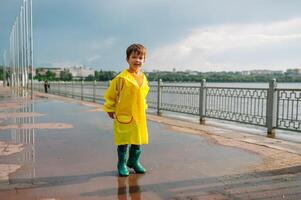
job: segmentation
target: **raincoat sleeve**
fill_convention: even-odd
[[[110,81],[109,86],[104,95],[104,98],[105,102],[103,106],[104,111],[107,112],[115,112],[116,104],[116,98],[117,94],[116,89],[116,79],[112,79],[114,80]]]
[[[145,110],[149,109],[148,108],[147,100],[145,100]]]
[[[147,97],[149,90],[148,82],[146,77],[145,76],[146,85],[144,91],[145,105],[145,110],[149,109],[148,108],[147,99]]]

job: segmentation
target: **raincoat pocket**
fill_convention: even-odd
[[[133,118],[133,117],[132,115],[122,114],[117,114],[119,115],[115,115],[117,116],[115,117],[118,122],[122,124],[128,124],[132,122]]]

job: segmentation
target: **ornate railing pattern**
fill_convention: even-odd
[[[97,102],[103,102],[103,97],[108,85],[107,83],[103,83],[89,82],[51,82],[49,92],[55,94],[72,98],[85,100]],[[42,83],[35,83],[34,85],[34,89],[40,91],[44,91],[44,87]]]
[[[266,125],[266,115],[267,93],[267,89],[240,88],[230,88],[210,87],[206,87],[206,103],[205,116],[207,117],[226,120],[239,122],[257,125],[264,126]]]
[[[108,87],[108,86],[109,85],[105,84],[101,83],[103,84],[97,84],[95,88],[95,94],[96,102],[104,102],[104,96],[105,92]]]
[[[83,100],[86,100],[93,101],[94,98],[93,93],[94,86],[94,82],[88,82],[87,84],[83,84],[82,92]]]
[[[278,114],[277,115],[277,128],[291,130],[296,130],[301,131],[301,89],[277,89],[278,96],[277,107]]]
[[[157,96],[158,86],[156,85],[149,85],[149,89],[150,87],[147,99],[148,108],[151,108],[156,109],[157,107]]]
[[[164,85],[163,87],[162,85],[161,96],[161,109],[163,110],[182,113],[197,115],[199,114],[199,87],[193,86],[180,86]]]

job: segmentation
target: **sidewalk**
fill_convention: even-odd
[[[102,110],[100,105],[42,93],[36,93],[34,102],[25,98],[15,98],[8,90],[0,88],[0,159],[0,171],[10,176],[0,175],[0,199],[155,199],[301,199],[301,155],[300,144],[243,133],[210,126],[206,126],[158,116],[148,115],[149,137],[150,143],[143,148],[142,161],[149,173],[143,175],[132,174],[126,178],[118,178],[116,171],[116,150],[113,144],[111,121]]]

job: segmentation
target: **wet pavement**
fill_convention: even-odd
[[[148,121],[149,133],[149,144],[143,147],[142,162],[148,171],[146,175],[139,175],[132,172],[129,177],[121,178],[117,176],[116,167],[117,158],[116,148],[113,144],[112,121],[100,110],[77,101],[36,96],[34,102],[25,96],[19,97],[8,90],[0,89],[0,142],[4,142],[3,152],[0,156],[0,170],[7,171],[8,176],[0,175],[0,199],[6,200],[23,199],[123,199],[148,199],[152,200],[161,199],[301,199],[301,166],[285,166],[281,169],[256,171],[255,166],[261,165],[266,161],[261,155],[236,147],[221,145],[203,136],[184,133],[165,124],[152,121]],[[20,145],[11,153],[8,146]]]

